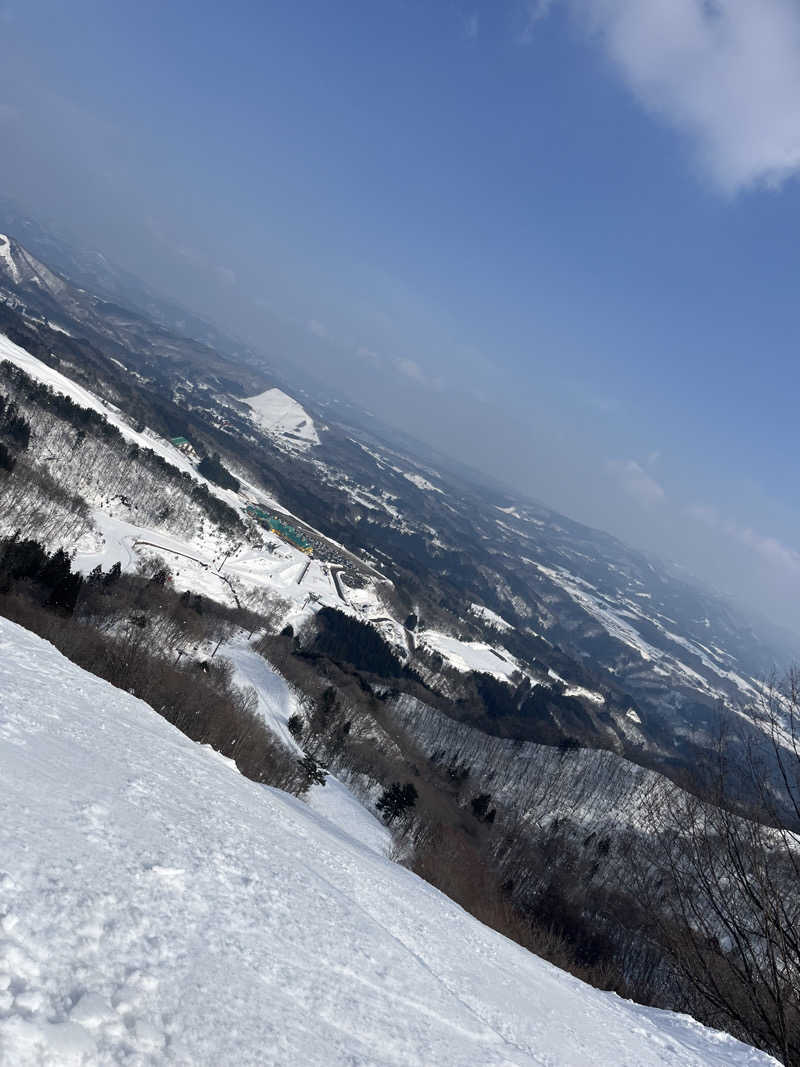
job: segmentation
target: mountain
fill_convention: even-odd
[[[147,314],[104,298],[77,285],[43,263],[13,237],[0,233],[0,298],[8,307],[21,311],[29,320],[37,321],[69,336],[77,336],[103,349],[106,354],[122,360],[134,371],[160,381],[177,374],[191,374],[199,371],[227,383],[229,388],[257,388],[270,379],[234,356],[221,355],[206,343],[174,332]]]
[[[68,375],[164,437],[186,436],[202,451],[226,454],[238,476],[252,486],[250,499],[266,494],[326,543],[331,562],[342,563],[341,549],[349,551],[340,586],[373,581],[376,574],[393,583],[396,606],[387,636],[405,657],[411,643],[422,673],[441,662],[457,669],[488,671],[508,680],[549,687],[551,705],[534,721],[522,709],[490,710],[482,725],[492,732],[551,743],[565,734],[663,769],[695,765],[709,741],[720,703],[734,710],[761,698],[764,680],[792,659],[792,639],[773,628],[754,626],[733,603],[675,575],[673,568],[481,477],[379,429],[373,420],[346,421],[341,408],[305,395],[294,396],[285,382],[253,394],[252,385],[266,382],[252,354],[214,348],[167,331],[141,314],[102,300],[52,271],[12,238],[5,238],[0,257],[0,296],[30,336],[12,334],[28,351],[45,352]],[[374,599],[358,608],[365,619],[387,617],[385,606]],[[402,624],[411,615],[418,621],[410,637]]]
[[[715,809],[735,814],[770,796],[766,821],[792,823],[792,796],[781,790],[778,748],[789,704],[761,680],[791,656],[791,641],[672,568],[375,423],[373,418],[295,387],[260,370],[252,354],[179,334],[80,287],[9,237],[0,258],[0,608],[113,680],[145,648],[158,659],[145,672],[181,695],[172,722],[198,721],[186,708],[202,678],[228,678],[239,656],[211,662],[232,624],[258,636],[258,651],[291,686],[293,714],[278,718],[246,691],[226,701],[227,710],[204,735],[251,777],[283,786],[236,746],[249,729],[239,725],[230,701],[262,709],[264,719],[294,754],[285,778],[328,770],[374,815],[393,787],[414,804],[394,828],[394,854],[470,912],[521,944],[596,984],[660,1007],[680,1006],[788,1058],[779,1029],[784,987],[773,989],[765,971],[755,996],[780,1004],[775,1030],[764,1033],[762,1001],[743,1012],[705,999],[687,976],[670,930],[680,931],[678,904],[665,891],[671,872],[652,848],[664,825],[649,814],[652,797],[665,797],[681,868],[691,863],[692,841],[685,838],[687,819],[713,820]],[[786,889],[784,914],[796,914],[791,886],[793,844],[770,854],[770,883]],[[729,975],[729,931],[712,922],[701,956]],[[691,899],[704,900],[703,866],[692,868]],[[697,905],[702,922],[717,902]],[[159,689],[143,694],[162,707]]]
[[[184,1064],[302,1064],[309,1067],[362,1063],[505,1067],[531,1065],[754,1067],[777,1062],[724,1034],[707,1030],[686,1016],[642,1008],[571,978],[478,923],[441,894],[336,823],[283,793],[246,781],[229,761],[183,737],[143,703],[72,665],[43,640],[0,618],[0,771],[7,803],[0,833],[5,872],[0,880],[4,932],[0,1059],[16,1067],[150,1062]]]

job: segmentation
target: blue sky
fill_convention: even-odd
[[[800,219],[800,9],[794,0],[496,0],[485,3],[368,2],[119,4],[12,2],[0,10],[5,45],[0,77],[0,136],[6,144],[2,187],[162,288],[259,344],[270,359],[309,366],[330,388],[574,516],[672,558],[800,630],[800,509],[797,502],[798,223]]]

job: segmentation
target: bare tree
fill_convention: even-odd
[[[715,744],[710,799],[681,794],[666,784],[650,792],[644,804],[645,855],[636,872],[641,894],[649,897],[652,931],[666,949],[694,997],[692,1009],[779,1057],[784,1064],[800,1065],[800,676],[795,670],[783,685],[766,687],[749,716],[748,729],[739,729],[734,719],[724,723]]]

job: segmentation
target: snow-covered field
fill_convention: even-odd
[[[487,644],[475,641],[464,641],[452,636],[431,630],[424,630],[417,635],[417,645],[440,654],[445,661],[460,671],[473,671],[491,674],[500,679],[506,679],[519,669],[519,665],[507,651],[495,651]]]
[[[251,408],[254,420],[280,445],[290,450],[306,451],[320,443],[319,437],[313,420],[300,403],[277,388],[273,388],[253,397],[247,398],[243,401]]]
[[[354,837],[341,824],[347,809],[330,797],[338,825],[288,795],[248,782],[221,756],[184,738],[142,702],[75,667],[36,636],[0,618],[0,771],[5,803],[0,828],[0,1062],[6,1067],[107,1064],[266,1065],[365,1065],[495,1067],[536,1064],[608,1067],[763,1065],[776,1061],[683,1016],[643,1008],[591,989],[482,926],[438,892],[364,842],[366,813],[361,808]]]
[[[92,515],[96,529],[76,546],[74,567],[86,574],[99,564],[105,571],[119,561],[124,571],[135,570],[139,560],[149,554],[161,557],[172,570],[174,588],[180,592],[188,590],[231,606],[235,603],[232,590],[228,582],[232,582],[243,604],[256,603],[260,592],[267,592],[284,602],[285,608],[281,623],[299,626],[321,605],[344,607],[335,587],[327,564],[307,557],[286,543],[275,539],[274,551],[239,545],[233,549],[228,540],[211,529],[205,534],[197,533],[192,540],[183,541],[160,530],[138,526],[96,508]],[[116,504],[117,511],[124,511],[122,505]]]
[[[473,614],[490,626],[502,632],[511,630],[512,626],[502,617],[487,607],[476,603],[472,603],[469,608]]]

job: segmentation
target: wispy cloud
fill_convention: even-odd
[[[381,362],[381,357],[376,351],[364,345],[361,345],[356,348],[356,355],[362,359],[375,364]]]
[[[687,515],[715,531],[730,538],[751,550],[772,569],[794,579],[800,578],[800,553],[773,536],[760,533],[731,519],[722,518],[716,509],[707,505],[697,504],[687,509]]]
[[[800,172],[800,4],[795,0],[562,0],[579,24],[604,49],[615,70],[643,107],[688,137],[694,145],[700,164],[715,186],[729,195],[754,186],[775,187]],[[526,32],[530,41],[535,23],[552,5],[534,3]]]
[[[665,499],[665,493],[663,488],[650,473],[643,468],[635,459],[626,460],[609,460],[606,465],[607,471],[625,493],[635,500],[641,506],[647,509]]]
[[[444,388],[445,383],[443,377],[430,377],[415,360],[407,358],[399,358],[394,360],[394,367],[401,375],[423,388],[440,391]]]
[[[537,24],[546,17],[554,3],[554,0],[524,0],[517,4],[516,17],[517,27],[517,41],[521,44],[529,44],[533,39]]]
[[[463,31],[464,35],[467,40],[475,40],[479,37],[480,27],[479,15],[477,11],[473,11],[464,16],[463,23]]]
[[[313,318],[309,320],[307,325],[310,332],[317,337],[322,338],[328,338],[328,329],[323,323],[316,319]]]
[[[416,361],[406,358],[402,358],[395,361],[395,368],[402,374],[419,384],[427,384],[427,379],[418,363]]]

